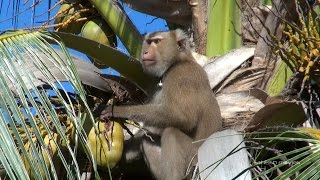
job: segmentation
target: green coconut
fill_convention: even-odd
[[[81,36],[86,38],[97,42],[102,44],[111,46],[115,47],[117,45],[116,41],[116,37],[113,31],[112,30],[104,20],[100,19],[94,19],[87,22],[86,22],[81,31]]]
[[[81,31],[81,36],[88,39],[95,41],[101,44],[110,46],[115,47],[117,46],[117,42],[115,33],[112,30],[109,26],[104,20],[100,19],[94,19],[87,22],[86,22]],[[98,68],[105,68],[108,66],[105,66],[103,62],[99,62],[99,59],[89,58]]]

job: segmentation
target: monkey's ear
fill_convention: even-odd
[[[185,33],[185,32],[180,29],[176,29],[175,31],[176,35],[176,38],[177,44],[180,50],[185,50],[189,48],[190,46],[188,37]]]

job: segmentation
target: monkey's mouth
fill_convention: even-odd
[[[157,62],[154,60],[148,59],[144,59],[142,60],[145,66],[149,66]]]

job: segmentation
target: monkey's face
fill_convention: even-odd
[[[161,77],[167,70],[171,65],[173,62],[175,58],[174,58],[178,53],[178,48],[176,43],[175,36],[174,32],[159,32],[157,33],[149,34],[145,37],[142,48],[141,62],[144,70],[148,73],[158,77]]]

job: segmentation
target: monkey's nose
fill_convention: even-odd
[[[143,55],[144,54],[148,54],[148,51],[144,51]]]

